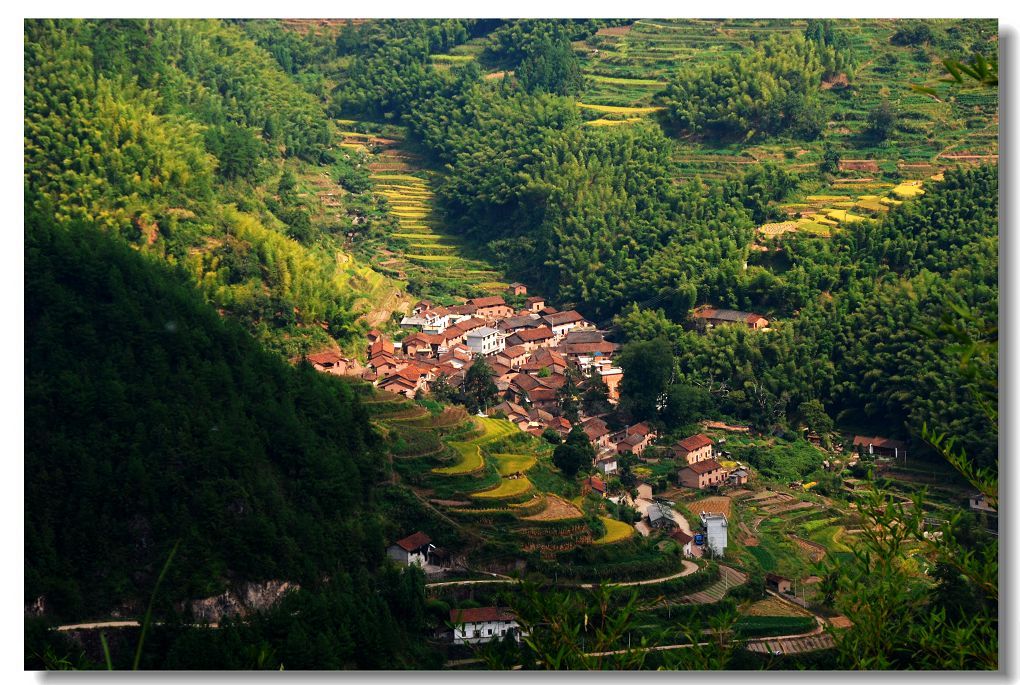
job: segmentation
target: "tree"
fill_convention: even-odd
[[[474,361],[467,372],[462,386],[462,390],[467,408],[473,413],[480,411],[495,403],[498,398],[498,388],[493,380],[494,373],[491,367],[482,355],[476,355]]]
[[[581,392],[577,382],[577,371],[572,367],[568,367],[565,373],[565,383],[557,390],[557,399],[563,417],[567,419],[572,424],[576,424],[579,420],[579,413]]]
[[[810,430],[816,433],[820,436],[825,436],[833,430],[834,425],[832,420],[826,412],[824,407],[820,401],[816,399],[812,399],[800,404],[798,410],[799,413]]]
[[[824,174],[834,174],[838,172],[841,159],[841,154],[832,144],[826,141],[823,146],[823,157],[822,161],[819,165],[819,171]]]
[[[886,140],[893,132],[895,128],[897,120],[897,114],[891,103],[887,100],[884,100],[870,112],[868,116],[868,123],[866,131],[869,136],[880,142]]]
[[[706,417],[715,405],[715,401],[707,389],[697,386],[681,384],[674,384],[669,387],[665,406],[662,413],[663,421],[670,427],[677,427],[697,422],[701,419]]]
[[[633,341],[625,344],[619,357],[619,363],[624,372],[620,386],[622,407],[638,420],[652,419],[656,417],[662,405],[666,389],[673,374],[673,356],[671,346],[666,339],[662,337],[647,341]]]
[[[553,463],[569,477],[575,476],[581,469],[589,467],[594,463],[595,451],[583,430],[578,426],[574,426],[563,443],[556,447],[553,454]]]
[[[586,415],[591,416],[603,414],[611,410],[612,406],[609,400],[609,390],[607,385],[600,375],[596,372],[584,383],[584,391],[581,398],[581,405]]]
[[[577,58],[568,41],[564,39],[554,41],[548,38],[533,46],[516,71],[517,78],[527,92],[532,93],[540,91],[563,96],[576,94],[583,85],[583,79]]]

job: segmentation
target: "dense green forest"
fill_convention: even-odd
[[[383,476],[383,449],[352,389],[341,380],[315,373],[308,364],[293,369],[258,345],[244,330],[205,304],[182,270],[169,271],[158,259],[138,254],[81,219],[65,225],[40,212],[31,212],[26,227],[26,433],[32,436],[25,453],[26,544],[25,603],[43,596],[49,617],[70,620],[102,615],[122,603],[135,607],[152,592],[155,580],[176,541],[180,543],[160,592],[160,608],[173,614],[181,601],[223,593],[232,582],[283,579],[302,584],[300,596],[263,623],[235,628],[245,634],[261,631],[290,667],[367,667],[416,662],[419,648],[423,592],[421,575],[383,572],[386,541],[398,531],[381,514],[381,497],[375,485]],[[288,631],[273,624],[293,622],[294,611],[329,614],[319,640],[346,647],[326,659],[314,641],[299,648],[320,651],[305,660],[282,648]],[[211,644],[202,639],[204,653],[230,654],[234,633],[226,630]],[[176,657],[151,667],[180,665],[201,657],[182,647]],[[379,595],[358,590],[368,585],[386,590]]]
[[[112,21],[27,21],[25,27],[25,184],[51,207],[60,224],[84,220],[188,270],[211,303],[236,315],[264,342],[290,355],[302,351],[301,341],[321,345],[330,339],[349,340],[357,333],[352,308],[356,293],[348,289],[334,254],[342,242],[344,224],[310,235],[308,209],[293,191],[293,175],[287,173],[288,160],[319,164],[332,176],[351,176],[350,162],[331,152],[331,129],[321,103],[292,80],[273,58],[235,25],[217,21],[116,20]]]

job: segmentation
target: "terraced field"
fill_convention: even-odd
[[[435,211],[431,181],[433,173],[425,168],[420,157],[405,146],[403,128],[387,124],[384,133],[373,123],[348,119],[337,121],[343,127],[341,147],[364,154],[374,193],[383,203],[387,214],[394,220],[394,228],[381,238],[361,243],[361,259],[369,262],[376,271],[398,281],[405,281],[416,296],[451,305],[458,300],[449,294],[454,291],[466,297],[481,296],[501,292],[507,285],[502,274],[483,261],[467,254],[467,248],[456,236],[444,232]],[[471,55],[435,55],[436,63],[448,65],[470,61]]]
[[[628,539],[636,532],[634,527],[626,523],[600,515],[600,519],[606,527],[606,532],[604,536],[594,541],[594,544],[599,545],[611,544]]]

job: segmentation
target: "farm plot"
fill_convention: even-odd
[[[523,454],[497,454],[492,456],[496,462],[500,475],[505,476],[511,475],[518,472],[523,473],[527,471],[536,464],[537,460],[535,456]]]
[[[697,513],[703,512],[708,513],[723,514],[729,517],[731,510],[731,498],[727,496],[714,496],[690,503],[688,507],[692,512]]]
[[[542,511],[536,514],[524,517],[524,520],[541,521],[549,521],[578,519],[582,517],[582,512],[572,504],[555,495],[550,494],[546,496],[546,506]]]
[[[471,497],[483,499],[505,499],[516,498],[528,492],[532,489],[532,485],[526,477],[512,479],[504,478],[496,488],[473,493]]]
[[[635,529],[630,525],[608,517],[602,516],[599,517],[606,527],[606,532],[604,536],[594,541],[593,544],[600,545],[610,544],[628,539],[635,533]]]

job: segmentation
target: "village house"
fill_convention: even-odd
[[[468,300],[468,304],[477,308],[473,314],[489,321],[493,321],[513,316],[515,310],[506,304],[502,296],[491,296]]]
[[[315,370],[334,375],[346,375],[354,365],[351,360],[342,356],[338,353],[334,351],[327,351],[309,355],[306,358],[312,365]]]
[[[428,388],[429,373],[418,368],[408,366],[393,373],[378,382],[378,388],[413,399],[418,391],[427,392]]]
[[[450,623],[454,625],[453,638],[453,644],[474,644],[485,643],[503,639],[508,634],[513,635],[519,641],[519,625],[514,614],[509,609],[491,606],[487,607],[460,609],[454,609],[450,611]]]
[[[619,388],[623,376],[623,372],[622,368],[616,367],[600,368],[598,373],[602,380],[607,386],[609,400],[614,403],[618,402],[620,397]]]
[[[387,549],[387,555],[392,559],[403,565],[415,564],[423,568],[428,561],[429,556],[435,548],[429,536],[419,531],[409,536],[397,541]]]
[[[853,439],[853,450],[859,454],[885,456],[905,459],[907,456],[907,445],[903,442],[898,440],[882,437],[873,437],[857,435]]]
[[[522,346],[518,345],[504,348],[501,352],[497,353],[496,357],[497,361],[506,365],[513,369],[519,370],[528,358],[530,353]]]
[[[693,318],[704,320],[708,325],[743,324],[752,329],[762,329],[768,326],[769,321],[759,314],[726,309],[718,309],[706,305],[693,310]]]
[[[540,348],[531,354],[527,362],[521,364],[519,368],[522,373],[533,374],[537,374],[543,369],[548,369],[551,374],[562,375],[568,367],[568,363],[565,358],[557,352],[549,348]]]
[[[765,582],[766,588],[778,593],[792,593],[792,580],[774,573],[770,572],[765,575]]]
[[[670,529],[674,528],[678,525],[673,516],[671,507],[661,502],[654,501],[647,507],[647,515],[650,527],[657,529]]]
[[[389,340],[381,336],[369,343],[368,354],[369,358],[382,354],[394,355],[395,351],[394,344]]]
[[[527,397],[529,392],[539,388],[549,388],[549,386],[543,383],[543,379],[525,374],[517,374],[511,381],[509,390],[515,400],[520,403]]]
[[[728,522],[726,516],[721,513],[708,513],[702,512],[700,515],[702,526],[705,531],[706,539],[706,545],[715,557],[723,557],[727,544],[727,540]]]
[[[564,337],[557,347],[558,351],[572,361],[579,362],[581,357],[592,357],[591,363],[596,363],[603,358],[610,358],[621,348],[618,344],[606,341],[602,331],[594,330],[571,330]]]
[[[679,440],[670,450],[675,457],[684,459],[690,464],[710,459],[714,456],[713,451],[713,444],[712,440],[703,434],[698,434]]]
[[[507,294],[510,296],[519,296],[527,294],[527,287],[524,283],[514,282],[509,285],[507,289]]]
[[[446,329],[444,333],[447,346],[451,346],[464,343],[466,338],[467,334],[479,328],[487,326],[483,319],[475,317],[469,317],[459,321]]]
[[[637,434],[632,434],[624,437],[615,443],[618,454],[630,454],[636,456],[640,456],[644,451],[649,441],[647,437]]]
[[[693,552],[692,547],[693,537],[682,530],[678,528],[670,532],[670,538],[672,539],[680,546],[682,553],[685,557],[689,557],[693,556]]]
[[[525,301],[525,305],[528,310],[532,312],[538,312],[545,307],[545,301],[543,297],[537,296],[527,297]]]
[[[377,377],[384,377],[393,373],[404,366],[405,362],[398,360],[390,354],[381,353],[370,358],[369,365],[375,372]]]
[[[696,462],[685,467],[678,472],[678,481],[682,486],[698,489],[702,489],[712,486],[716,486],[723,482],[724,474],[722,466],[713,458]]]
[[[556,389],[544,386],[540,386],[526,392],[524,399],[537,407],[548,410],[557,408],[558,403],[558,394]]]
[[[595,492],[603,497],[607,497],[607,488],[605,482],[600,478],[596,476],[590,476],[582,481],[582,496],[586,495],[591,492]]]
[[[977,493],[969,497],[969,507],[971,510],[984,512],[988,513],[997,514],[997,510],[988,503],[986,496],[982,493]]]
[[[549,426],[551,428],[560,434],[561,438],[565,439],[572,429],[572,425],[569,420],[563,417],[554,417]]]
[[[458,305],[453,305],[447,308],[448,310],[457,315],[463,317],[473,316],[477,313],[478,307],[475,305],[468,303]]]
[[[558,339],[563,337],[567,332],[579,326],[592,326],[579,313],[573,310],[549,314],[542,317],[553,333]]]
[[[421,300],[412,305],[412,314],[415,315],[419,314],[432,308],[433,304],[431,301],[425,300]]]
[[[537,328],[523,329],[518,331],[506,338],[506,346],[523,346],[528,352],[532,352],[541,347],[547,346],[553,343],[554,337],[552,330],[546,326],[542,326]]]
[[[607,475],[617,472],[618,468],[618,460],[616,454],[608,453],[601,456],[597,455],[595,459],[595,465],[598,470]]]
[[[543,320],[535,314],[530,313],[517,316],[512,316],[498,321],[495,327],[502,333],[509,334],[522,330],[530,328],[537,328],[544,325]]]
[[[727,484],[735,486],[738,486],[746,484],[749,478],[749,472],[743,468],[737,468],[727,476]]]
[[[606,423],[600,418],[595,417],[585,420],[581,425],[583,430],[591,443],[598,448],[604,448],[609,446],[611,434]]]
[[[405,339],[402,343],[402,348],[405,355],[413,357],[418,356],[432,356],[437,354],[441,348],[446,344],[446,340],[444,336],[419,332],[413,334]]]
[[[486,356],[492,356],[505,349],[505,340],[496,329],[486,326],[484,326],[473,330],[467,334],[465,339],[468,348],[475,354]]]
[[[445,308],[438,308],[426,311],[421,316],[424,322],[421,329],[423,333],[437,335],[441,334],[452,324],[454,319],[459,317]]]

